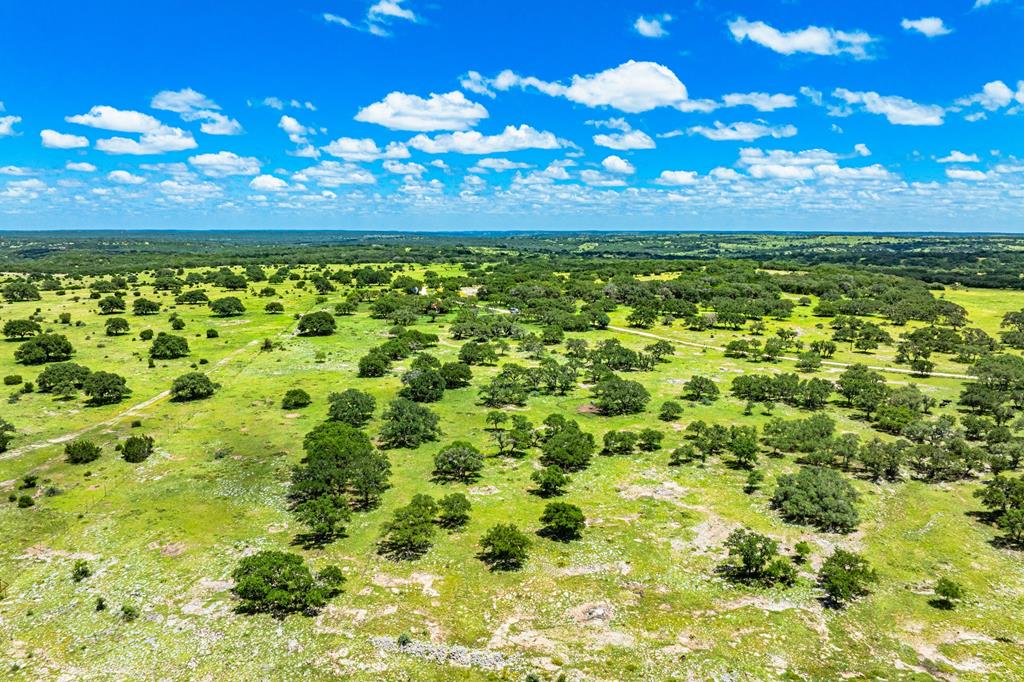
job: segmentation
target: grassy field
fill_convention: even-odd
[[[103,319],[83,291],[0,307],[2,319],[24,318],[40,307],[49,321],[68,311],[73,326],[49,325],[72,339],[79,364],[125,374],[134,395],[118,405],[93,407],[35,392],[3,405],[0,415],[19,428],[11,450],[0,456],[0,485],[7,494],[30,472],[42,480],[34,507],[0,504],[0,573],[7,595],[0,603],[0,664],[7,679],[188,679],[519,680],[529,673],[575,680],[746,679],[1024,679],[1024,567],[1020,553],[991,545],[995,530],[974,520],[976,482],[930,485],[914,481],[879,485],[857,479],[862,523],[851,536],[830,535],[783,523],[768,505],[776,476],[797,470],[792,458],[762,458],[766,479],[759,492],[744,493],[745,474],[718,461],[670,468],[667,457],[691,421],[763,425],[770,417],[725,395],[729,380],[740,372],[792,370],[792,362],[758,365],[726,358],[717,350],[680,345],[668,364],[629,377],[645,384],[654,398],[643,416],[603,417],[579,410],[591,401],[585,387],[564,396],[535,397],[517,411],[537,423],[553,412],[573,417],[599,438],[606,430],[653,425],[667,432],[662,451],[628,457],[597,456],[589,469],[574,476],[565,500],[580,505],[588,519],[582,541],[564,544],[537,537],[523,571],[493,574],[475,557],[482,532],[499,521],[536,531],[545,500],[528,493],[538,458],[488,458],[481,480],[469,486],[431,483],[434,453],[449,441],[466,439],[493,451],[475,389],[498,368],[474,368],[474,386],[449,392],[433,407],[442,417],[443,438],[414,450],[391,450],[392,484],[378,509],[352,517],[347,536],[322,549],[300,550],[291,544],[298,529],[284,499],[290,468],[300,460],[302,436],[326,417],[326,394],[353,386],[371,392],[381,407],[397,393],[403,362],[385,379],[356,379],[357,358],[386,338],[388,325],[360,309],[327,338],[294,337],[295,313],[331,308],[348,293],[340,289],[318,305],[314,292],[279,286],[286,315],[264,314],[265,299],[242,293],[246,314],[218,320],[204,307],[177,306],[145,285],[142,294],[162,301],[166,311],[149,318],[129,315],[133,333],[113,340],[103,335]],[[234,612],[229,575],[240,557],[267,547],[302,552],[313,565],[339,564],[348,576],[344,592],[316,617],[243,616]],[[416,493],[442,494],[465,491],[473,503],[471,523],[459,532],[441,534],[425,558],[394,563],[375,553],[381,524]],[[788,551],[800,539],[813,543],[814,555],[794,588],[761,590],[734,585],[715,573],[727,534],[742,525],[776,537]],[[812,572],[836,545],[861,551],[880,572],[874,594],[841,611],[821,607]],[[1003,311],[1024,307],[1024,293],[965,289],[943,293],[968,309],[972,323],[995,335]],[[148,367],[140,330],[171,331],[166,312],[172,308],[184,319],[192,356]],[[654,414],[694,373],[710,376],[723,387],[723,398],[709,406],[685,404],[680,421],[664,426]],[[177,404],[159,396],[194,363],[223,386],[212,399]],[[104,446],[104,456],[87,467],[65,463],[61,438],[80,431]],[[929,606],[931,586],[938,575],[956,576],[970,597],[953,612]],[[158,453],[140,465],[127,464],[113,452],[115,443],[139,431],[155,438]],[[937,399],[956,399],[962,380],[889,373],[888,381],[916,383]],[[648,332],[675,341],[724,346],[732,333],[694,333],[677,325]],[[460,346],[446,334],[450,316],[417,327],[442,337],[433,355],[454,360]],[[783,325],[798,329],[804,341],[829,336],[806,306]],[[14,364],[14,342],[0,345],[0,375],[19,374],[32,381],[39,370]],[[892,347],[868,356],[841,348],[834,361],[892,366]],[[315,398],[311,407],[289,413],[279,407],[284,391],[300,386]],[[614,337],[636,350],[653,341],[632,331],[587,332],[589,342]],[[844,432],[873,433],[868,425],[837,403],[832,411]],[[82,583],[71,581],[72,563],[87,558],[95,573]],[[115,613],[126,602],[140,607],[141,618],[124,624]],[[935,370],[963,374],[968,368],[943,359]],[[407,632],[415,645],[399,649],[393,642]],[[803,416],[781,405],[772,416]],[[611,325],[624,328],[625,311],[617,311]],[[111,606],[104,612],[93,608],[99,595]],[[266,337],[278,343],[275,351],[260,350]],[[826,366],[820,375],[833,377],[842,368]]]

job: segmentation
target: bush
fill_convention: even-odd
[[[66,444],[65,448],[66,462],[73,464],[84,464],[92,462],[99,458],[102,451],[100,447],[91,441],[83,439],[76,439]]]
[[[154,333],[152,329],[148,329],[140,331],[139,338],[144,341],[149,341],[154,337]]]
[[[173,379],[171,390],[172,400],[183,402],[208,398],[213,395],[219,386],[206,375],[199,372],[191,372]]]
[[[669,422],[674,421],[682,415],[683,409],[681,405],[676,401],[668,400],[663,403],[659,416],[659,420]]]
[[[131,463],[139,463],[145,460],[152,454],[154,442],[152,437],[144,435],[132,435],[127,438],[122,445],[121,454],[124,461]]]
[[[132,622],[138,618],[140,614],[138,607],[130,603],[122,605],[121,614],[121,618],[126,622]]]
[[[390,368],[390,360],[379,351],[372,351],[358,360],[358,376],[365,378],[372,378],[384,376]]]
[[[91,403],[95,405],[103,405],[117,403],[132,393],[127,386],[125,379],[118,374],[101,371],[97,371],[88,375],[83,382],[83,391],[89,398]]]
[[[725,542],[730,557],[721,568],[729,577],[737,581],[755,583],[765,586],[780,584],[790,585],[796,580],[796,571],[791,562],[778,554],[778,542],[768,537],[744,528],[733,530]]]
[[[340,593],[344,578],[340,570],[332,566],[325,568],[315,578],[302,557],[296,554],[271,550],[263,550],[241,560],[232,574],[235,584],[231,591],[240,600],[239,611],[246,613],[269,613],[279,618],[298,612],[312,615],[325,605],[328,599]]]
[[[367,424],[371,419],[376,408],[376,399],[368,393],[355,389],[347,389],[339,393],[332,393],[328,395],[328,419],[348,424],[358,428]]]
[[[77,583],[82,581],[91,576],[92,572],[87,562],[83,559],[77,559],[73,565],[71,575],[73,581]]]
[[[877,575],[866,559],[855,553],[837,548],[832,555],[825,560],[819,572],[819,582],[826,594],[827,599],[835,606],[842,606],[869,592],[869,586],[877,581]]]
[[[852,532],[860,521],[854,504],[858,496],[852,486],[841,474],[830,468],[809,466],[803,468],[796,474],[786,474],[778,477],[778,484],[772,500],[773,506],[790,522],[814,526],[823,531],[845,533]]]
[[[3,380],[3,384],[6,386],[13,386],[21,384],[23,380],[22,376],[18,375],[6,375]]]
[[[580,508],[574,505],[562,502],[553,502],[547,504],[540,518],[542,527],[539,533],[543,536],[560,541],[565,542],[579,538],[585,526],[585,518]]]
[[[537,493],[542,497],[554,497],[564,493],[564,489],[570,479],[558,466],[549,466],[533,472],[531,479],[537,486]]]
[[[515,570],[521,568],[528,557],[528,551],[531,545],[530,539],[513,524],[497,524],[489,529],[481,539],[480,544],[481,550],[477,556],[493,571],[500,570]]]
[[[471,482],[477,478],[484,465],[483,456],[479,450],[471,444],[465,441],[456,441],[441,449],[434,457],[434,466],[433,475],[436,480],[444,482],[455,481],[465,483]]]
[[[27,494],[23,494],[17,498],[17,506],[22,509],[34,506],[35,503],[33,498]]]
[[[304,389],[289,389],[282,399],[281,405],[282,409],[290,410],[303,408],[311,404],[312,400],[310,396]]]

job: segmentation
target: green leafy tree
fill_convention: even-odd
[[[778,477],[778,484],[772,499],[773,506],[790,522],[814,526],[823,531],[846,533],[852,532],[860,521],[855,505],[857,495],[849,481],[834,469],[815,466],[805,466],[797,474],[784,474]]]
[[[298,538],[308,546],[317,547],[322,546],[345,534],[345,526],[351,515],[347,500],[342,495],[326,494],[301,501],[294,506],[293,511],[298,521],[308,528],[308,532]]]
[[[570,479],[559,466],[549,466],[533,472],[531,479],[537,486],[537,494],[544,498],[555,497],[564,494],[565,489]]]
[[[132,307],[134,315],[140,316],[151,315],[159,313],[161,308],[160,304],[158,302],[143,298],[138,298],[133,301]]]
[[[91,373],[88,368],[71,362],[60,362],[47,365],[35,380],[40,392],[53,394],[65,397],[73,396],[82,386]]]
[[[396,509],[391,520],[384,524],[378,546],[379,553],[394,560],[410,560],[422,557],[431,547],[436,530],[435,521],[437,514],[437,505],[433,498],[428,495],[416,494],[407,506]]]
[[[131,390],[127,386],[125,378],[115,373],[100,371],[96,371],[88,375],[83,382],[83,390],[93,405],[105,405],[119,402],[131,394]]]
[[[328,395],[328,419],[345,423],[358,428],[364,426],[371,420],[376,407],[376,399],[368,393],[351,388],[339,393],[332,393]]]
[[[778,554],[778,542],[768,537],[745,528],[738,528],[731,533],[725,543],[728,550],[728,559],[721,569],[731,578],[738,581],[755,583],[766,586],[778,584],[790,585],[796,580],[796,571],[790,561]]]
[[[113,318],[108,318],[105,323],[105,334],[108,336],[117,336],[125,334],[130,331],[130,326],[128,321],[125,318],[115,317]]]
[[[305,336],[328,336],[334,333],[336,329],[336,323],[334,318],[329,312],[323,311],[317,311],[303,316],[299,321],[297,329],[299,334]]]
[[[311,404],[312,399],[306,390],[297,388],[287,390],[283,397],[281,405],[282,409],[289,410],[300,409],[306,407]]]
[[[27,365],[36,365],[54,362],[60,362],[68,360],[75,352],[71,342],[62,334],[39,334],[22,343],[14,352],[16,362]]]
[[[452,493],[441,498],[438,502],[438,509],[437,522],[439,526],[451,530],[462,528],[468,523],[470,517],[471,503],[463,493]]]
[[[21,339],[41,333],[42,329],[40,325],[33,320],[25,319],[16,319],[12,320],[7,320],[4,324],[2,332],[6,339]]]
[[[834,606],[841,607],[861,596],[868,594],[870,586],[878,581],[877,574],[866,559],[855,553],[838,548],[824,562],[818,574],[819,583],[824,591],[829,602]]]
[[[683,407],[677,402],[672,400],[668,400],[663,403],[659,414],[659,418],[661,421],[670,422],[674,421],[680,417],[683,413]]]
[[[650,394],[643,385],[638,382],[622,379],[614,375],[610,374],[600,380],[593,389],[594,403],[602,414],[611,416],[629,414],[635,414],[643,411],[650,399]]]
[[[149,353],[151,358],[161,360],[175,359],[187,356],[189,353],[189,347],[186,339],[182,337],[161,332],[153,341]]]
[[[480,540],[480,550],[478,557],[493,571],[517,570],[525,564],[531,544],[530,539],[513,524],[497,524],[489,529]]]
[[[434,466],[433,475],[436,480],[443,482],[457,482],[468,483],[477,479],[484,464],[482,453],[473,445],[465,441],[456,441],[441,449],[434,457]]]
[[[200,372],[190,372],[174,379],[171,388],[171,396],[173,401],[184,402],[208,398],[213,395],[219,386],[206,375]]]
[[[397,398],[390,403],[382,418],[383,423],[379,436],[381,445],[386,448],[416,448],[425,442],[437,440],[441,433],[439,417],[428,408],[404,398]]]
[[[688,400],[705,404],[710,404],[717,400],[720,395],[720,390],[713,380],[703,376],[697,375],[688,380],[683,386],[683,397]]]
[[[242,315],[247,310],[239,298],[232,296],[211,300],[208,304],[214,316],[219,317],[230,317]]]
[[[340,570],[332,566],[327,567],[314,577],[304,559],[296,554],[271,550],[264,550],[242,559],[232,574],[235,584],[232,588],[233,594],[240,600],[239,611],[243,613],[268,613],[281,619],[293,613],[313,615],[326,604],[328,600],[341,592],[344,576]]]
[[[542,526],[539,532],[542,536],[563,542],[574,540],[580,538],[585,525],[585,518],[580,508],[572,504],[561,502],[551,502],[546,505],[540,518]]]
[[[960,583],[950,578],[943,576],[937,580],[934,590],[936,596],[935,605],[943,609],[951,610],[961,601],[966,597],[966,591]]]
[[[125,300],[118,296],[108,296],[98,301],[98,306],[100,310],[101,314],[107,315],[125,312],[126,308]]]

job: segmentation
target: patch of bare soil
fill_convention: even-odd
[[[396,593],[400,592],[402,588],[412,586],[419,586],[423,595],[430,597],[437,597],[441,594],[433,587],[435,582],[441,580],[440,576],[424,573],[413,573],[408,579],[391,576],[381,573],[376,573],[371,580],[374,585],[388,589]]]
[[[581,414],[600,414],[600,409],[592,403],[589,403],[581,405],[577,408],[577,412]]]

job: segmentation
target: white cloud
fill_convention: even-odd
[[[107,174],[107,179],[118,184],[129,185],[138,185],[146,182],[145,178],[123,170],[115,170]]]
[[[129,110],[120,110],[110,106],[99,105],[91,107],[89,113],[65,117],[67,122],[105,130],[127,133],[147,133],[154,132],[166,127],[163,123],[151,115]]]
[[[391,173],[402,175],[413,175],[418,176],[423,174],[428,170],[423,165],[413,162],[402,162],[391,160],[387,160],[382,164],[384,169]]]
[[[798,132],[795,126],[787,125],[773,127],[761,123],[747,122],[737,122],[727,125],[715,120],[713,128],[702,126],[695,126],[688,129],[688,133],[701,135],[713,141],[751,141],[764,137],[783,138],[795,136]]]
[[[243,128],[239,122],[220,113],[211,111],[201,111],[188,114],[183,114],[182,118],[187,121],[201,120],[200,131],[206,134],[213,135],[238,135],[243,132]]]
[[[805,166],[795,166],[766,163],[751,167],[749,171],[751,176],[760,179],[769,179],[792,180],[800,181],[814,178],[814,170]]]
[[[749,22],[743,16],[727,23],[730,30],[737,43],[748,39],[781,54],[790,55],[797,53],[807,53],[819,55],[837,55],[848,54],[857,59],[865,59],[870,58],[867,48],[875,39],[865,32],[857,31],[850,32],[815,26],[809,26],[803,29],[786,32],[781,31],[761,21]]]
[[[382,151],[373,139],[367,138],[362,139],[343,137],[336,139],[320,149],[331,155],[349,161],[373,161],[381,159],[400,159],[407,158],[411,155],[403,143],[391,142]]]
[[[649,18],[640,15],[636,20],[633,25],[634,30],[640,35],[649,38],[659,38],[667,36],[669,32],[665,29],[664,25],[673,19],[672,15],[666,14]]]
[[[923,17],[919,19],[913,20],[904,18],[901,22],[901,27],[906,30],[916,31],[930,38],[946,35],[953,31],[946,27],[942,19],[938,17]]]
[[[30,169],[12,165],[7,165],[5,166],[0,166],[0,175],[22,176],[34,174]]]
[[[18,116],[4,116],[0,118],[0,137],[12,136],[15,135],[14,125],[21,122],[22,118]]]
[[[708,176],[714,179],[725,182],[733,182],[743,179],[742,175],[733,169],[722,167],[717,167],[708,172]]]
[[[611,155],[602,160],[602,166],[607,172],[622,174],[633,174],[636,170],[633,164],[626,160],[616,155]]]
[[[607,134],[600,134],[593,136],[593,141],[595,145],[617,150],[652,149],[656,146],[654,140],[642,131],[636,130],[632,130],[627,132]]]
[[[979,104],[989,111],[995,111],[1010,104],[1015,98],[1018,103],[1024,104],[1024,81],[1018,82],[1018,89],[1016,93],[1000,79],[985,84],[981,92],[970,96],[958,99],[955,104],[962,106],[968,106]]]
[[[429,154],[440,154],[452,152],[464,154],[484,154],[501,153],[529,149],[556,149],[562,146],[560,142],[552,132],[538,131],[530,126],[524,124],[517,127],[510,125],[497,135],[484,135],[476,131],[459,132],[439,135],[432,138],[422,134],[415,136],[407,142],[409,146]]]
[[[49,148],[66,149],[84,148],[89,146],[89,141],[86,137],[62,133],[49,129],[45,129],[40,132],[42,146]]]
[[[804,181],[818,178],[827,182],[850,181],[865,181],[891,179],[893,174],[879,164],[860,167],[846,167],[838,165],[839,154],[823,149],[814,149],[795,152],[786,150],[774,150],[766,151],[756,148],[742,148],[740,152],[739,164],[747,167],[751,177],[759,179],[794,181]],[[864,152],[855,148],[855,154],[865,156]]]
[[[595,170],[584,170],[580,172],[580,179],[587,185],[599,187],[621,187],[627,184],[623,179],[609,176]]]
[[[265,191],[276,192],[285,190],[289,187],[285,181],[272,175],[264,174],[252,179],[249,184],[250,188],[257,191]]]
[[[510,170],[530,168],[530,164],[518,162],[514,162],[508,159],[497,157],[480,159],[470,171],[477,173],[492,170],[496,172],[504,172]]]
[[[807,86],[802,86],[799,90],[800,94],[810,99],[813,104],[817,106],[823,106],[823,93],[817,89]]]
[[[306,127],[293,117],[288,115],[282,115],[279,121],[278,125],[288,136],[291,141],[296,144],[303,144],[308,143],[308,135],[312,133],[312,129]]]
[[[471,70],[461,77],[459,82],[461,87],[466,90],[476,94],[489,97],[493,99],[497,96],[489,86],[488,81],[483,75],[476,71]]]
[[[205,175],[212,177],[216,177],[256,175],[260,172],[261,163],[255,157],[243,157],[229,151],[222,151],[215,153],[206,153],[189,157],[189,162]]]
[[[373,184],[377,182],[375,176],[367,170],[352,163],[343,163],[335,161],[322,161],[318,165],[307,168],[291,176],[294,181],[305,182],[311,180],[324,187],[337,187],[342,185],[361,184]]]
[[[97,170],[96,166],[87,162],[74,162],[68,161],[65,165],[66,169],[71,171],[91,173]]]
[[[674,171],[670,170],[664,170],[655,181],[656,184],[671,186],[682,186],[696,184],[698,177],[697,171],[679,170]]]
[[[286,102],[286,101],[274,96],[269,96],[260,101],[259,104],[281,111],[287,107],[317,111],[316,107],[309,101],[301,102],[295,99]],[[249,106],[252,106],[251,101]]]
[[[153,97],[150,106],[155,109],[169,111],[180,114],[205,109],[221,109],[218,105],[204,95],[190,88],[177,91],[162,91]]]
[[[6,184],[6,189],[0,192],[0,198],[14,199],[20,201],[26,201],[35,199],[41,196],[44,192],[51,191],[47,184],[37,179],[33,178],[31,179],[11,181]]]
[[[144,155],[159,154],[175,151],[182,151],[196,148],[197,144],[191,134],[178,128],[164,126],[155,132],[141,134],[139,140],[121,137],[116,137],[98,140],[94,146],[97,150],[112,154]]]
[[[978,170],[951,168],[947,168],[945,171],[946,176],[953,180],[980,181],[988,179],[988,175],[984,172]]]
[[[848,90],[844,88],[838,88],[833,92],[833,96],[843,100],[847,105],[860,105],[867,112],[885,116],[890,123],[896,125],[923,126],[935,126],[943,124],[945,111],[942,106],[919,104],[909,99],[898,96],[884,96],[874,92],[857,92]]]
[[[947,156],[937,159],[937,163],[975,163],[979,162],[979,157],[975,154],[967,154],[957,150],[952,150]]]
[[[421,97],[400,92],[391,92],[382,100],[361,109],[355,116],[355,120],[380,125],[393,130],[427,132],[443,130],[455,131],[468,129],[476,125],[479,121],[488,117],[488,112],[481,104],[468,100],[462,92],[454,91],[443,94],[431,94],[425,99]]]
[[[723,96],[723,104],[727,107],[732,107],[746,105],[753,107],[759,111],[770,112],[779,109],[796,107],[796,99],[793,95],[779,94],[772,94],[759,92],[727,94]]]
[[[358,24],[338,15],[330,13],[325,13],[321,16],[326,22],[369,33],[373,35],[384,37],[391,35],[390,26],[396,21],[408,21],[417,24],[420,20],[414,11],[405,6],[405,0],[379,0],[370,6],[364,19]]]
[[[871,151],[864,143],[859,143],[854,146],[854,150],[859,156],[866,157],[871,155]]]
[[[504,71],[488,83],[495,89],[504,91],[514,87],[535,89],[550,96],[565,97],[571,101],[591,107],[609,106],[628,113],[639,113],[663,106],[675,106],[685,102],[687,98],[687,88],[670,69],[660,64],[646,61],[640,62],[631,60],[616,67],[588,76],[573,75],[570,85],[543,81],[533,77],[522,77],[510,71]]]

